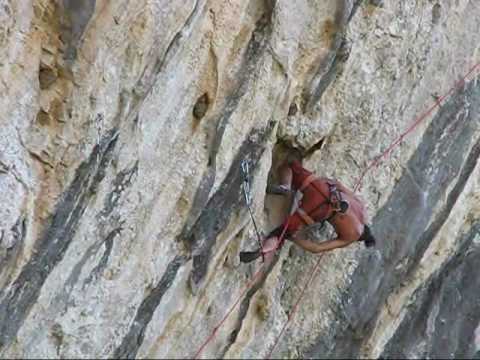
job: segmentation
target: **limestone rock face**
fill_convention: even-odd
[[[0,5],[0,331],[0,356],[10,358],[90,358],[123,357],[176,358],[203,357],[247,358],[276,357],[440,357],[480,357],[480,204],[480,64],[480,3],[476,0],[421,1],[327,0],[323,1],[119,0],[1,0]],[[361,180],[358,192],[365,201],[378,244],[373,251],[358,243],[320,256],[306,253],[288,241],[267,269],[260,262],[240,264],[237,253],[256,248],[256,238],[242,191],[241,161],[250,161],[252,210],[264,235],[280,223],[288,208],[288,200],[264,193],[268,182],[278,181],[277,167],[289,152],[302,155],[306,167],[353,187]],[[375,166],[364,169],[418,119],[418,126]],[[297,301],[313,270],[313,275],[297,309]],[[329,227],[319,232],[322,239],[333,235]],[[291,315],[286,331],[280,332]]]

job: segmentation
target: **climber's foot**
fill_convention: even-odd
[[[267,185],[267,189],[266,190],[267,194],[284,195],[288,194],[292,191],[287,186],[283,185]]]
[[[262,255],[261,250],[257,250],[255,251],[250,251],[240,252],[240,261],[244,263],[247,263],[255,260]]]

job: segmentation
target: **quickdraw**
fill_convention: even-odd
[[[247,159],[244,159],[241,164],[241,168],[243,175],[243,190],[247,207],[256,233],[259,247],[261,249],[263,248],[260,234],[257,227],[253,214],[250,204],[252,199],[250,189],[250,182],[249,163]],[[261,252],[262,258],[262,262],[264,262],[264,254],[262,250]]]

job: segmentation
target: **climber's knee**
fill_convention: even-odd
[[[270,262],[273,258],[277,249],[278,245],[278,238],[274,236],[275,237],[266,238],[263,244],[263,249],[265,262]]]
[[[289,189],[291,188],[293,173],[290,167],[285,163],[280,167],[279,172],[280,182],[281,184]]]

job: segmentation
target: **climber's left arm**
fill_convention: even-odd
[[[299,236],[293,236],[292,241],[294,242],[305,250],[314,253],[319,253],[329,251],[337,248],[341,248],[349,245],[353,241],[348,241],[341,238],[338,238],[320,243],[317,243]]]

